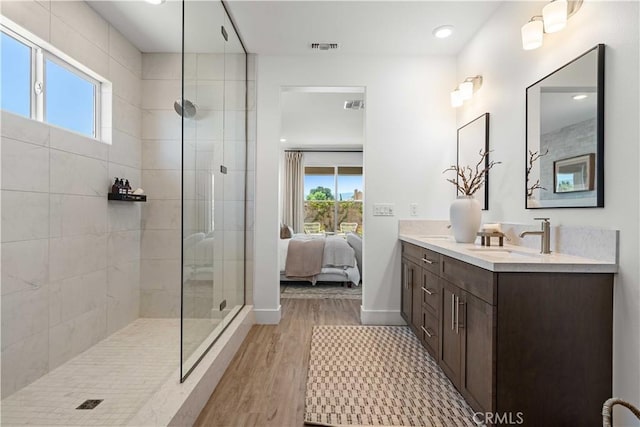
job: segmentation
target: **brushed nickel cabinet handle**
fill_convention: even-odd
[[[434,291],[426,288],[424,287],[420,288],[426,293],[429,295],[434,295]]]
[[[434,335],[427,330],[429,329],[425,329],[424,326],[421,326],[421,328],[426,335],[430,338],[434,337],[432,336]]]
[[[453,293],[451,296],[451,321],[452,319],[451,328],[453,330],[455,330],[455,296]]]
[[[407,286],[408,281],[407,272],[407,267],[406,263],[403,267],[403,285],[405,289],[408,289],[408,284]]]
[[[430,264],[434,264],[434,261],[431,260],[426,258],[427,257],[423,257],[422,260],[424,262]]]
[[[455,309],[456,315],[455,313],[456,323],[456,334],[460,333],[459,332],[459,306],[460,306],[459,302],[459,298],[457,295],[455,298],[456,302]]]

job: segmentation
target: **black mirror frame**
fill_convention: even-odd
[[[489,137],[490,117],[490,113],[487,112],[474,119],[457,129],[457,141],[456,164],[460,167],[460,131],[479,120],[485,118],[485,130],[484,134],[485,138],[484,145],[484,151],[489,153]],[[489,171],[487,171],[484,180],[484,205],[482,206],[482,210],[489,210]],[[485,157],[484,168],[488,167],[490,154]],[[456,195],[460,195],[460,191],[456,190]]]
[[[525,209],[595,208],[600,208],[604,207],[604,127],[605,90],[605,44],[599,44],[535,82],[526,88],[525,93],[525,186],[524,197]],[[565,206],[543,207],[529,207],[527,201],[528,184],[526,174],[526,170],[528,163],[528,132],[529,128],[528,113],[529,89],[588,54],[595,50],[597,54],[597,100],[596,123],[596,145],[597,149],[596,156],[596,204],[592,206]]]

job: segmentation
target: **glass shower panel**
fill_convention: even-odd
[[[183,154],[182,198],[183,207],[182,224],[182,306],[181,339],[181,381],[186,378],[220,333],[223,327],[220,309],[222,283],[224,275],[221,261],[224,251],[223,227],[224,219],[224,208],[222,204],[224,190],[222,165],[223,153],[223,127],[225,44],[221,29],[224,24],[225,10],[219,1],[184,1],[183,50],[182,142]]]
[[[234,27],[226,15],[224,27],[226,31],[224,81],[224,163],[228,172],[223,176],[224,186],[223,201],[225,214],[223,222],[225,247],[223,263],[224,278],[222,289],[222,297],[225,302],[224,325],[228,324],[244,304],[245,252],[245,202],[246,162],[246,107],[247,79],[246,54]]]

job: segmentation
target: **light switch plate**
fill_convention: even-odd
[[[373,216],[394,216],[395,212],[395,206],[394,204],[382,203],[378,203],[373,205]]]

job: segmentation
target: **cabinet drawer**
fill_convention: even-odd
[[[438,318],[440,303],[440,292],[441,294],[439,277],[432,273],[423,269],[422,272],[423,277],[421,289],[421,293],[423,306],[430,310]]]
[[[423,344],[432,356],[437,360],[439,359],[439,352],[438,354],[439,346],[439,339],[437,331],[439,330],[437,318],[430,312],[424,309],[422,313],[423,320],[420,332]]]
[[[496,284],[495,273],[489,271],[455,259],[444,256],[442,256],[442,265],[441,276],[449,282],[490,304],[495,306],[495,286]]]
[[[435,274],[439,274],[440,270],[440,263],[441,255],[438,253],[431,250],[407,243],[403,243],[403,256],[411,258],[423,268]]]

